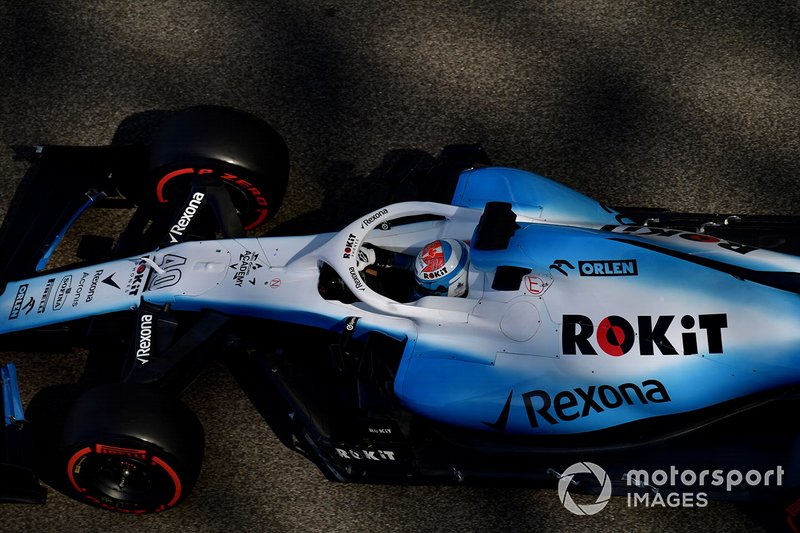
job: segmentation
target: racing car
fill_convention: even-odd
[[[494,166],[479,145],[449,145],[436,157],[399,157],[382,167],[387,200],[342,226],[308,234],[258,233],[276,214],[288,187],[289,161],[286,143],[267,123],[246,112],[205,105],[173,113],[148,145],[17,147],[17,154],[31,165],[8,210],[0,234],[0,344],[5,351],[86,349],[89,356],[80,382],[37,394],[23,417],[10,371],[4,383],[13,413],[6,426],[38,433],[36,473],[53,487],[103,509],[132,513],[165,511],[185,499],[199,477],[205,440],[200,422],[178,396],[213,360],[225,363],[282,443],[309,458],[333,481],[395,483],[519,481],[553,487],[575,460],[603,463],[614,487],[626,487],[623,474],[632,467],[766,468],[783,465],[782,491],[796,487],[797,433],[793,423],[800,380],[800,264],[795,217],[678,213],[654,208],[612,208],[533,172]],[[74,259],[56,261],[64,236],[82,214],[96,207],[117,208],[126,218],[117,236],[81,234]],[[28,478],[16,499],[41,499]],[[722,496],[753,496],[746,485]]]

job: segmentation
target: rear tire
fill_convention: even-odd
[[[199,475],[204,449],[204,436],[200,422],[188,407],[174,397],[143,386],[127,384],[108,384],[94,388],[83,394],[75,403],[66,421],[62,439],[62,466],[66,474],[65,491],[69,495],[92,505],[110,510],[136,514],[163,511],[176,505],[189,494]]]

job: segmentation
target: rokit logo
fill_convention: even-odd
[[[126,288],[127,294],[131,296],[136,296],[142,287],[145,274],[148,268],[145,262],[141,261],[136,266],[129,278]]]
[[[387,209],[381,209],[370,216],[362,220],[361,229],[364,229],[368,227],[372,224],[377,220],[389,214]]]
[[[622,356],[630,352],[636,346],[641,356],[664,355],[691,355],[700,353],[700,348],[705,349],[704,353],[715,354],[724,354],[723,330],[727,328],[727,314],[715,314],[685,315],[676,323],[676,315],[648,316],[638,316],[635,320],[636,327],[627,319],[614,315],[603,318],[597,324],[588,317],[576,314],[564,315],[562,321],[562,354],[567,355],[597,355],[601,352],[614,357]],[[704,345],[700,346],[699,341],[705,341]]]
[[[336,453],[339,458],[351,460],[380,461],[396,461],[395,454],[393,451],[385,450],[377,450],[342,448],[335,448]]]
[[[551,425],[572,421],[592,415],[626,406],[656,404],[670,402],[671,398],[665,386],[656,379],[644,380],[640,385],[633,383],[623,383],[617,386],[607,385],[593,385],[586,387],[577,387],[571,390],[561,391],[551,396],[550,392],[541,389],[526,392],[521,394],[530,426],[535,429],[544,423]],[[483,422],[487,426],[500,432],[505,431],[513,396],[512,390],[496,422]]]
[[[351,233],[347,238],[343,252],[343,259],[350,259],[353,253],[358,247],[358,240],[357,236]]]

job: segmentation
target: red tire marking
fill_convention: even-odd
[[[269,214],[269,210],[266,208],[267,202],[260,190],[245,180],[241,179],[237,176],[229,173],[225,173],[219,177],[241,189],[260,206],[265,208],[256,210],[257,214],[255,220],[244,227],[245,230],[250,230],[258,226],[263,223]],[[173,171],[162,177],[157,184],[156,191],[157,198],[160,203],[167,203],[168,201],[164,196],[164,189],[167,183],[176,177],[196,172],[193,168],[186,168]],[[197,172],[201,174],[214,172],[210,169],[201,169]]]
[[[108,455],[116,455],[132,457],[144,460],[146,458],[147,454],[146,450],[124,448],[97,444],[95,448],[96,453]]]
[[[166,505],[167,507],[171,507],[176,504],[180,497],[182,490],[182,486],[179,478],[175,470],[171,468],[168,464],[159,458],[154,456],[152,459],[152,463],[156,464],[162,467],[169,475],[173,481],[175,488],[175,493],[170,501]]]
[[[245,230],[249,230],[254,228],[261,224],[266,218],[268,214],[268,209],[258,209],[259,214],[255,221],[251,223],[244,227]]]
[[[85,447],[74,454],[71,458],[68,463],[68,476],[71,483],[76,490],[80,493],[86,492],[86,489],[79,487],[74,477],[74,467],[77,461],[84,456],[92,451],[91,447]]]
[[[160,179],[157,185],[156,192],[159,203],[167,203],[168,200],[163,196],[163,189],[167,182],[176,177],[182,175],[189,173],[194,173],[194,169],[190,168],[184,168],[186,169],[181,169],[171,172]]]

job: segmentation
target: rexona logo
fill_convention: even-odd
[[[664,355],[690,355],[700,353],[700,349],[709,354],[720,354],[724,353],[723,330],[727,328],[727,314],[716,314],[686,315],[676,322],[676,315],[646,316],[638,316],[631,320],[616,315],[608,316],[597,322],[585,316],[575,314],[563,315],[562,324],[562,354],[567,355],[597,355],[601,353],[616,357],[626,355],[636,347],[641,356]]]
[[[370,216],[362,220],[361,229],[364,229],[368,227],[372,224],[377,220],[389,214],[387,209],[381,209]]]
[[[640,385],[633,383],[624,383],[617,386],[607,385],[591,385],[558,392],[553,395],[548,391],[539,389],[523,393],[522,398],[530,426],[535,429],[544,424],[554,425],[563,422],[567,422],[626,406],[656,404],[670,402],[671,398],[665,386],[657,379],[644,380]],[[488,427],[501,433],[506,431],[514,393],[513,389],[509,394],[504,406],[495,422],[482,422]]]
[[[205,194],[201,192],[195,192],[185,209],[177,223],[172,226],[169,233],[171,243],[178,243],[178,237],[182,237],[185,230],[189,225],[193,217],[202,205]]]
[[[624,383],[618,386],[605,385],[581,387],[559,392],[552,396],[546,390],[536,390],[523,393],[522,397],[531,427],[536,429],[543,423],[554,425],[560,422],[566,422],[626,406],[638,404],[663,403],[670,402],[671,399],[665,386],[657,380],[644,380],[640,386],[633,383]]]
[[[136,353],[136,359],[142,364],[148,363],[150,358],[152,341],[153,315],[149,314],[142,314],[140,319],[138,346]]]

